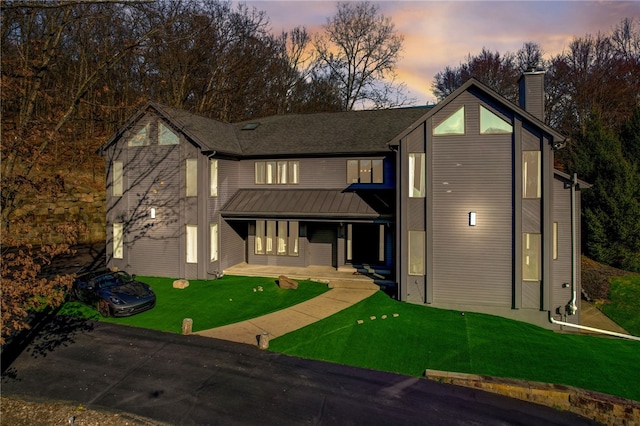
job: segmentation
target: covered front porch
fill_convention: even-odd
[[[329,273],[347,269],[348,274],[370,276],[380,280],[390,281],[393,270],[394,222],[390,207],[379,200],[374,202],[358,193],[340,190],[308,189],[252,189],[238,191],[221,211],[221,216],[236,229],[243,229],[242,233],[245,240],[245,263],[256,268],[276,267],[276,271],[286,269],[324,268]],[[269,275],[287,275],[277,272],[273,272]]]

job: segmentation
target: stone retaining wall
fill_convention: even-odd
[[[425,377],[439,382],[480,389],[510,397],[572,412],[606,425],[640,426],[640,402],[633,401],[618,397],[568,386],[487,376],[431,370],[425,370]]]
[[[36,230],[48,227],[53,228],[60,224],[67,223],[79,223],[85,227],[87,231],[79,235],[79,243],[87,243],[105,240],[106,215],[105,209],[106,203],[105,192],[97,193],[81,189],[73,189],[65,193],[60,193],[53,199],[46,199],[35,196],[33,201],[25,204],[15,211],[14,219],[23,220]]]

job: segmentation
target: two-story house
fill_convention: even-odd
[[[399,300],[441,307],[491,313],[548,326],[549,315],[579,324],[580,285],[579,274],[579,181],[554,169],[554,152],[564,146],[565,138],[543,123],[543,73],[531,72],[521,78],[521,106],[514,105],[473,78],[435,107],[273,116],[235,124],[224,123],[151,102],[131,118],[101,149],[107,159],[107,265],[143,275],[206,280],[239,263],[281,266],[325,265],[334,267],[367,264],[389,271],[388,279],[396,283]]]

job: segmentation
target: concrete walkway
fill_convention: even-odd
[[[581,302],[582,311],[581,316],[581,325],[608,331],[624,334],[631,334],[624,329],[604,314],[597,308],[590,303],[583,300]],[[587,331],[582,331],[583,334],[588,334],[603,335],[598,333],[591,333]]]
[[[374,294],[378,289],[362,288],[346,288],[338,286],[319,296],[286,309],[245,321],[194,333],[198,335],[254,345],[258,344],[259,336],[266,332],[271,340],[330,316],[359,302]]]

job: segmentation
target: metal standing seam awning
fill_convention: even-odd
[[[339,190],[317,189],[242,189],[237,191],[221,210],[222,217],[232,219],[261,219],[270,218],[335,221],[386,222],[392,220],[392,208],[379,201],[380,206],[373,207],[371,202],[367,202],[358,193]],[[371,200],[377,200],[374,196]]]

